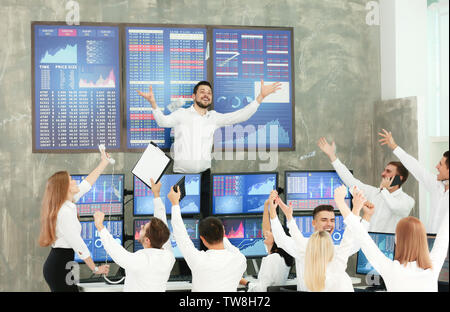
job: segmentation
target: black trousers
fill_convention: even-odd
[[[210,209],[211,205],[210,200],[210,187],[211,175],[211,171],[212,170],[208,169],[205,171],[200,173],[201,175],[201,213],[203,218],[208,217],[211,213]]]
[[[59,248],[52,248],[43,267],[43,272],[44,278],[50,288],[51,292],[78,292],[78,286],[73,283],[73,279],[71,274],[71,266],[67,263],[74,261],[74,253],[73,249]],[[65,269],[67,265],[68,269]]]

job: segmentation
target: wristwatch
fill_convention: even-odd
[[[98,266],[95,266],[94,270],[93,268],[93,273],[97,273],[99,270]]]

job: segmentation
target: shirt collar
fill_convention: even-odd
[[[400,187],[400,188],[393,192],[391,194],[395,196],[400,194],[403,193],[402,187]]]
[[[75,203],[72,202],[68,200],[67,199],[64,203],[64,205],[70,208],[75,209],[76,209],[76,207]]]
[[[190,111],[201,117],[209,117],[211,111],[209,110],[207,111],[205,115],[201,116],[203,115],[201,115],[195,110],[194,105],[193,103],[189,108]]]

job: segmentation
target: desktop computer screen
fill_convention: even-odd
[[[304,237],[308,238],[314,233],[314,229],[312,225],[313,217],[311,216],[294,216],[294,219],[300,231]],[[334,244],[339,245],[342,239],[343,234],[345,229],[345,225],[343,221],[343,217],[340,215],[335,215],[335,227],[333,232],[331,235]]]
[[[200,198],[201,174],[164,174],[160,180],[162,184],[160,196],[164,203],[168,214],[171,214],[171,204],[167,196],[170,191],[170,188],[174,185],[185,175],[185,182],[186,196],[180,201],[180,209],[182,214],[200,214]],[[149,215],[153,215],[154,211],[154,202],[153,204],[154,195],[151,189],[134,175],[134,216]]]
[[[80,221],[82,228],[81,235],[89,250],[93,261],[98,262],[112,261],[112,259],[106,252],[101,241],[100,236],[94,224],[94,221]],[[105,221],[104,224],[110,233],[119,244],[123,245],[123,231],[124,227],[122,219],[117,221]],[[75,253],[75,261],[82,263],[83,261]]]
[[[118,174],[112,175],[110,174],[101,174],[89,192],[79,199],[76,204],[79,216],[83,217],[86,216],[93,216],[94,212],[99,210],[108,215],[123,215],[124,182],[124,174]],[[79,184],[88,176],[86,175],[74,175],[70,176]]]
[[[327,171],[285,171],[285,182],[286,204],[293,208],[293,211],[303,211],[314,210],[314,208],[320,205],[330,205],[337,209],[334,199],[334,190],[343,184],[337,173],[333,170]],[[351,195],[349,191],[346,197],[346,201],[351,209]]]
[[[439,278],[438,280],[442,282],[449,282],[449,258],[448,249],[447,251],[447,256],[442,267],[440,273]],[[427,234],[429,251],[431,252],[434,245],[435,237],[436,239],[436,234]]]
[[[278,185],[278,173],[230,173],[226,174],[212,174],[212,215],[237,214],[258,214],[264,212],[264,204],[272,190],[276,190]]]
[[[195,247],[200,250],[200,238],[198,230],[199,219],[183,218],[184,223],[187,231]],[[149,219],[134,219],[134,246],[133,250],[135,252],[143,248],[142,244],[139,242],[140,230],[142,225],[144,225],[150,221]],[[175,258],[178,259],[182,259],[183,255],[177,246],[177,244],[173,235],[173,230],[171,224],[170,219],[168,219],[168,227],[171,233],[170,238],[171,243]]]
[[[225,229],[225,235],[233,245],[239,249],[246,257],[262,257],[268,255],[264,244],[264,240],[262,228],[262,218],[238,217],[239,218],[231,217],[221,219]]]
[[[369,234],[378,247],[389,259],[393,260],[395,252],[395,233],[385,233],[369,232]],[[380,275],[372,266],[364,254],[362,250],[359,250],[357,254],[357,264],[356,273],[365,275],[367,274]]]

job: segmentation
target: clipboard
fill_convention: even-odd
[[[167,155],[154,143],[150,142],[141,157],[138,161],[134,167],[131,172],[135,176],[151,189],[151,184],[150,179],[153,178],[154,182],[158,183],[164,173],[173,161],[171,157]]]

